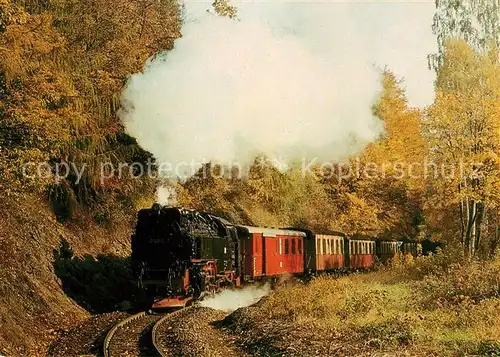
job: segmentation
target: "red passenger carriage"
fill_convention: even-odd
[[[376,259],[376,245],[374,241],[367,239],[349,239],[347,244],[349,248],[348,250],[349,252],[348,261],[345,265],[352,269],[370,269],[374,267]]]
[[[295,230],[242,226],[238,226],[238,234],[240,238],[239,248],[238,252],[240,256],[240,271],[245,280],[252,280],[264,277],[274,276],[288,273],[293,274],[302,273],[304,268],[304,252],[306,233]]]

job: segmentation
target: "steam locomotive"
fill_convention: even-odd
[[[286,228],[280,229],[235,225],[222,218],[202,212],[180,208],[168,208],[155,204],[152,208],[139,211],[135,232],[132,237],[132,267],[139,284],[154,308],[182,307],[207,294],[212,294],[227,286],[239,287],[243,281],[252,281],[289,274],[300,274],[343,269],[371,269],[378,260],[386,261],[398,254],[408,254],[417,255],[418,244],[413,241],[374,240],[367,237],[347,237],[344,233],[334,231],[317,233],[307,229]]]

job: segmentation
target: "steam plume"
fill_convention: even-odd
[[[210,298],[202,300],[200,304],[202,306],[224,311],[233,311],[241,307],[249,306],[255,303],[263,297],[269,294],[271,290],[269,284],[261,286],[249,286],[239,290],[225,290],[218,294],[217,294]]]
[[[176,191],[174,187],[173,186],[169,186],[163,185],[164,186],[159,186],[157,189],[156,196],[157,200],[156,201],[162,205],[171,206],[175,206],[177,203]]]
[[[188,163],[198,168],[202,162],[212,161],[224,164],[234,163],[247,164],[259,153],[275,158],[294,160],[317,158],[324,161],[341,160],[357,153],[382,132],[382,124],[372,116],[371,107],[380,91],[380,69],[387,65],[396,75],[405,77],[411,104],[424,106],[432,100],[432,72],[427,69],[426,54],[434,51],[434,39],[430,31],[433,9],[433,3],[405,3],[267,2],[235,2],[239,13],[237,21],[207,13],[210,3],[186,3],[186,20],[182,30],[183,37],[177,40],[172,51],[159,54],[147,62],[143,72],[131,77],[122,95],[122,108],[120,115],[128,131],[161,162],[168,163],[175,175],[189,174]]]

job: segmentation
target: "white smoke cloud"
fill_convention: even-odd
[[[167,206],[174,206],[177,204],[177,200],[176,191],[174,187],[170,187],[165,185],[161,186],[159,186],[156,193],[157,203]]]
[[[225,290],[220,293],[215,295],[212,297],[205,299],[200,302],[201,306],[229,312],[242,307],[246,307],[252,305],[271,292],[270,284],[266,284],[262,286],[249,286],[242,289],[234,290]]]
[[[380,69],[387,65],[398,75],[406,78],[411,104],[426,105],[432,100],[432,73],[426,67],[426,55],[434,50],[434,39],[430,32],[433,9],[432,3],[406,3],[260,2],[234,2],[239,12],[237,21],[207,13],[210,3],[194,2],[186,4],[187,18],[182,30],[183,37],[177,40],[173,50],[157,55],[146,64],[143,72],[132,76],[123,93],[121,117],[128,132],[159,160],[175,167],[181,163],[194,163],[197,168],[204,161],[247,164],[258,154],[295,160],[317,158],[324,161],[341,160],[357,153],[382,132],[382,124],[372,116],[371,107],[380,92]]]

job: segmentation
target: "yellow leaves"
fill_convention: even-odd
[[[9,25],[0,37],[1,58],[0,64],[8,82],[17,77],[23,75],[31,70],[46,67],[46,62],[51,60],[51,55],[56,50],[61,48],[64,44],[63,39],[52,27],[52,16],[45,14],[28,16],[26,23]]]
[[[434,104],[429,108],[425,122],[426,135],[429,139],[433,159],[439,166],[455,167],[455,175],[446,180],[440,177],[430,181],[434,190],[433,194],[429,197],[428,217],[432,224],[442,229],[443,234],[454,239],[460,236],[460,227],[469,222],[468,209],[478,204],[485,207],[486,215],[494,216],[498,213],[500,167],[498,160],[500,149],[500,64],[497,47],[483,52],[473,50],[465,41],[452,40],[447,42],[444,53],[443,63],[439,70],[436,85],[436,98]],[[482,212],[477,227],[486,233],[491,220],[483,219]],[[489,240],[485,233],[481,241]]]
[[[57,0],[29,4],[32,16],[21,7],[7,0],[0,0],[0,70],[5,87],[1,104],[3,129],[11,132],[7,138],[0,134],[0,146],[6,146],[10,153],[16,152],[17,161],[1,166],[7,172],[11,172],[7,182],[10,187],[23,182],[17,177],[16,164],[32,157],[30,153],[34,151],[44,154],[38,160],[46,161],[50,158],[71,160],[80,166],[87,164],[84,179],[86,188],[81,186],[79,195],[97,191],[102,193],[106,190],[109,199],[114,200],[119,190],[126,196],[154,193],[154,188],[148,186],[154,180],[122,180],[117,187],[100,187],[100,165],[107,160],[126,162],[136,160],[141,151],[136,145],[120,143],[115,136],[123,130],[115,113],[119,105],[119,94],[127,76],[141,69],[146,59],[158,51],[171,47],[175,38],[179,36],[180,22],[177,2],[170,0],[146,0],[142,1],[120,0],[112,2],[100,0],[90,2]]]
[[[26,23],[29,18],[29,14],[23,10],[19,5],[13,4],[11,0],[0,0],[0,33],[8,26],[14,24],[19,24],[21,25]]]
[[[433,106],[429,109],[426,127],[432,146],[444,162],[451,162],[456,164],[458,159],[463,159],[469,162],[476,160],[475,155],[488,151],[497,151],[500,147],[499,136],[500,110],[500,64],[497,57],[494,61],[491,56],[476,53],[462,41],[450,41],[447,45],[443,65],[439,73],[436,85],[436,100]]]
[[[220,16],[228,17],[232,19],[237,17],[237,8],[231,5],[230,5],[228,0],[215,0],[212,5],[216,13]]]
[[[388,162],[400,161],[407,162],[419,159],[425,154],[426,146],[424,139],[421,133],[420,126],[422,115],[420,111],[408,107],[404,91],[399,86],[398,82],[393,74],[389,72],[385,72],[383,82],[384,91],[374,109],[375,114],[384,121],[386,133],[386,137],[382,140],[376,143],[370,150],[373,152],[378,151],[378,159]]]

